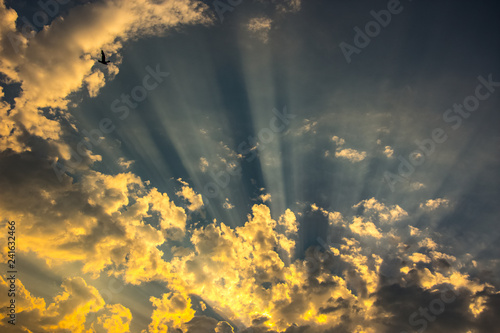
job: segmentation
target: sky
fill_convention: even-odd
[[[500,192],[500,39],[499,5],[494,1],[361,0],[354,2],[326,0],[0,0],[0,208],[2,261],[0,283],[0,330],[8,332],[285,333],[490,333],[499,331],[500,293]],[[104,50],[108,65],[98,62]]]

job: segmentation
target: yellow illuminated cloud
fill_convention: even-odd
[[[194,316],[195,312],[191,307],[191,297],[177,293],[171,293],[167,294],[163,294],[161,298],[150,297],[155,308],[152,315],[152,321],[148,328],[148,333],[159,333],[175,331],[176,328],[182,328],[184,324],[191,320]]]
[[[60,287],[64,290],[53,298],[52,302],[47,305],[43,299],[32,296],[25,288],[21,280],[16,279],[16,293],[15,300],[17,317],[16,326],[19,330],[14,332],[73,332],[77,333],[102,332],[125,332],[129,330],[129,325],[132,318],[130,310],[119,304],[105,306],[104,301],[96,288],[89,285],[80,277],[65,279]],[[4,279],[0,276],[0,291],[7,293],[7,285]],[[1,320],[0,327],[10,326],[5,319],[6,315],[3,311],[0,315]],[[0,303],[5,309],[10,301],[7,297],[3,297]],[[90,320],[90,330],[85,329],[86,320]]]
[[[4,0],[0,0],[1,30],[0,58],[2,62],[1,70],[9,80],[22,83],[22,94],[16,98],[16,107],[7,113],[2,107],[0,115],[1,125],[0,133],[8,133],[1,141],[0,150],[10,148],[17,152],[29,150],[22,137],[23,131],[47,140],[60,140],[62,129],[58,120],[49,119],[42,114],[40,108],[52,108],[65,112],[69,102],[68,95],[81,89],[82,85],[87,85],[91,97],[95,96],[104,83],[105,78],[102,72],[92,70],[101,49],[107,49],[109,58],[120,49],[123,41],[139,36],[160,34],[166,29],[182,24],[210,23],[211,19],[206,13],[207,7],[199,2],[189,1],[170,0],[154,3],[146,0],[132,1],[106,1],[90,3],[72,8],[64,18],[58,17],[36,34],[29,36],[25,36],[15,28],[16,12],[5,7]],[[118,68],[112,63],[107,70],[111,79],[116,75]],[[8,128],[15,128],[14,133]]]
[[[337,150],[335,154],[336,157],[343,158],[348,160],[353,163],[363,161],[367,155],[366,152],[361,152],[354,149],[348,148],[345,149]]]
[[[188,186],[183,186],[181,191],[177,191],[176,195],[181,197],[188,201],[190,203],[187,208],[191,211],[195,211],[198,210],[203,207],[203,200],[201,194],[196,194],[194,190]]]
[[[359,217],[355,217],[353,220],[352,224],[348,225],[351,230],[351,231],[359,235],[364,236],[369,236],[380,239],[382,235],[375,225],[375,224],[369,221],[364,221],[363,218]]]

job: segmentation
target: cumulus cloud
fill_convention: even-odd
[[[342,158],[346,159],[353,163],[359,162],[365,159],[367,155],[366,152],[360,151],[354,149],[348,148],[341,148],[345,145],[345,141],[344,139],[337,136],[334,136],[330,139],[336,144],[336,148],[335,157]],[[330,155],[329,151],[325,152],[325,157],[328,157]]]
[[[370,236],[378,239],[382,238],[382,235],[375,225],[375,224],[369,221],[365,221],[364,222],[362,218],[354,218],[353,223],[349,226],[352,231],[357,234],[361,236]]]
[[[272,213],[266,204],[254,205],[246,219],[241,221],[203,221],[198,227],[186,228],[187,210],[194,211],[202,208],[202,198],[185,181],[177,195],[189,201],[186,209],[174,203],[171,197],[129,171],[111,175],[86,168],[79,169],[77,177],[64,174],[58,179],[49,162],[64,154],[62,119],[70,119],[66,112],[70,94],[84,88],[93,96],[117,73],[118,65],[109,65],[106,72],[96,71],[92,57],[102,47],[115,56],[124,42],[134,37],[161,33],[166,29],[183,24],[210,22],[205,13],[207,6],[195,1],[100,1],[76,7],[29,39],[16,30],[17,13],[0,2],[0,38],[2,71],[10,82],[21,82],[22,92],[13,108],[5,99],[0,88],[0,216],[15,220],[23,240],[21,253],[33,255],[52,269],[74,264],[85,277],[63,278],[60,292],[50,300],[32,295],[18,279],[18,313],[23,319],[16,328],[20,332],[127,332],[132,324],[132,312],[121,304],[106,304],[98,291],[89,281],[104,276],[114,276],[133,286],[153,281],[169,289],[150,298],[153,311],[146,332],[231,333],[236,331],[305,333],[410,331],[408,316],[421,307],[426,307],[448,287],[456,298],[430,327],[427,332],[447,332],[441,323],[455,317],[460,329],[487,332],[488,327],[498,327],[499,296],[494,287],[463,270],[463,258],[449,254],[427,230],[409,226],[411,214],[398,205],[371,198],[355,203],[349,211],[330,211],[313,204],[309,213],[290,210]],[[322,247],[311,247],[302,255],[295,253],[301,230],[311,216],[321,220],[325,229]],[[200,160],[200,167],[219,166],[235,170],[239,156],[222,143],[212,160]],[[358,162],[366,158],[366,153],[343,147],[346,140],[335,136],[336,156]],[[445,198],[425,201],[420,207],[427,212],[450,204]],[[264,35],[267,41],[272,22],[255,21],[255,33]],[[284,11],[297,11],[301,1],[290,0],[279,4]],[[196,315],[200,297],[202,312],[215,312],[222,320]],[[0,277],[0,294],[7,294],[7,281]],[[127,170],[131,162],[120,159],[117,163]],[[17,54],[12,48],[11,37],[16,36]],[[0,326],[6,326],[5,315],[2,311]],[[0,305],[5,309],[8,299],[0,298]],[[268,194],[261,197],[263,203],[271,201]],[[6,239],[1,237],[0,246],[5,249]],[[170,247],[172,258],[162,252]],[[232,206],[226,198],[224,209]]]
[[[337,136],[333,136],[332,139],[332,141],[336,143],[339,147],[344,145],[345,141],[344,139],[340,138]]]
[[[168,294],[163,294],[161,298],[151,297],[151,302],[155,308],[152,315],[152,320],[148,328],[148,332],[152,333],[169,332],[173,329],[183,328],[185,323],[189,322],[194,316],[195,312],[192,308],[191,297],[177,293],[170,293]]]
[[[66,17],[57,17],[47,26],[31,37],[23,36],[22,31],[17,31],[15,25],[17,14],[14,10],[6,8],[3,0],[0,3],[0,12],[2,16],[2,27],[0,48],[1,70],[11,82],[21,82],[22,93],[16,100],[16,108],[1,113],[2,123],[1,133],[10,133],[2,136],[0,150],[12,149],[17,152],[25,151],[31,149],[26,144],[26,134],[48,140],[60,140],[63,133],[59,118],[49,119],[42,113],[41,108],[50,108],[62,113],[59,117],[64,118],[69,102],[68,96],[85,85],[88,89],[90,96],[95,96],[104,84],[105,77],[103,73],[93,69],[95,64],[94,55],[100,49],[107,49],[110,56],[118,51],[124,41],[139,36],[158,34],[179,24],[210,23],[209,17],[205,14],[207,7],[199,2],[170,0],[154,3],[146,0],[134,1],[108,1],[88,3],[72,8]],[[117,68],[113,64],[111,77],[115,76]]]
[[[11,190],[9,196],[0,194],[0,214],[14,220],[19,223],[26,243],[25,251],[31,250],[37,253],[50,264],[80,260],[85,262],[84,271],[97,275],[104,267],[113,266],[116,274],[122,274],[127,282],[138,283],[144,279],[153,279],[162,265],[162,252],[156,248],[167,239],[180,239],[185,235],[186,215],[184,209],[175,205],[166,194],[160,192],[155,188],[150,188],[138,177],[130,173],[119,174],[111,176],[92,171],[85,174],[78,183],[72,183],[70,178],[66,177],[60,183],[49,164],[36,160],[32,153],[23,153],[23,157],[13,154],[9,156],[2,155],[0,183],[3,188]],[[155,226],[146,223],[145,219],[154,216]]]
[[[210,165],[206,158],[202,157],[200,159],[199,167],[202,172],[206,172],[207,169]]]
[[[364,200],[353,206],[353,208],[363,209],[363,214],[371,218],[375,218],[382,223],[393,223],[399,221],[409,215],[408,213],[399,206],[395,205],[388,206],[380,202],[374,198],[370,199]]]
[[[313,121],[309,119],[304,119],[303,124],[293,133],[296,135],[302,135],[308,133],[316,134],[316,128],[318,124],[318,122],[317,121]]]
[[[389,327],[393,329],[408,329],[408,315],[420,306],[427,306],[437,292],[450,288],[459,295],[455,304],[467,304],[463,314],[471,317],[471,326],[491,310],[491,286],[475,280],[452,266],[458,259],[443,252],[427,232],[402,224],[409,214],[397,205],[387,205],[373,198],[364,200],[353,206],[358,214],[330,212],[313,204],[310,211],[324,217],[331,228],[322,250],[312,248],[307,251],[304,259],[294,258],[295,238],[299,231],[298,216],[288,209],[276,221],[272,218],[268,206],[255,204],[244,226],[232,228],[217,220],[193,231],[189,239],[195,251],[177,251],[172,261],[155,260],[157,267],[149,266],[142,258],[155,254],[153,247],[140,256],[129,251],[129,259],[121,260],[119,255],[111,258],[125,266],[123,270],[111,269],[117,274],[122,274],[126,281],[137,283],[150,280],[145,275],[166,283],[171,292],[150,299],[154,309],[147,332],[173,331],[180,330],[188,332],[231,332],[235,326],[210,318],[197,316],[192,295],[199,295],[206,304],[242,329],[249,326],[258,331],[267,332],[272,329],[277,332],[288,331],[304,327],[312,333],[333,330],[352,332],[370,329],[374,332],[382,332]],[[105,198],[93,184],[98,183],[110,189],[110,203],[101,207],[106,214],[116,215],[123,203],[133,197],[125,217],[133,225],[125,227],[125,233],[134,232],[134,239],[143,239],[154,230],[137,220],[158,196],[126,176],[116,179],[95,176],[93,182],[87,185],[89,195],[101,203]],[[96,330],[111,326],[125,328],[131,323],[127,308],[102,304],[96,292],[87,297],[98,303],[90,307],[97,317],[93,325]],[[120,249],[111,244],[112,252],[97,246],[102,256],[108,256]],[[120,192],[121,187],[110,183],[132,184],[131,193]],[[94,259],[93,264],[101,270],[105,267],[114,268],[113,262],[101,264]],[[43,308],[43,301],[34,299],[33,307]],[[401,303],[401,309],[390,305],[395,300]],[[171,204],[169,215],[176,215]],[[389,323],[380,318],[395,318]],[[140,234],[133,226],[143,229]],[[155,241],[152,233],[148,242]],[[144,242],[138,242],[137,246],[145,246]],[[130,238],[129,244],[136,247]],[[139,262],[131,266],[130,261]],[[421,299],[419,295],[428,295]]]
[[[127,329],[131,319],[130,310],[120,305],[105,306],[104,301],[97,289],[89,285],[80,277],[66,279],[62,283],[62,292],[55,296],[52,302],[47,305],[44,299],[33,296],[26,289],[20,279],[16,280],[16,306],[17,318],[15,326],[7,323],[6,313],[0,314],[1,326],[10,326],[9,331],[16,332],[34,331],[41,332],[74,332],[81,333],[85,332],[85,324],[88,316],[97,313],[97,321],[91,325],[98,333],[100,327],[108,327],[112,322],[120,327]],[[0,276],[0,290],[7,296],[7,281]],[[10,300],[4,296],[0,302],[3,308],[7,308]],[[115,316],[125,316],[124,322]],[[108,332],[117,332],[115,327]]]
[[[389,146],[385,146],[384,152],[383,152],[386,157],[388,158],[392,158],[394,153],[394,150]]]
[[[224,204],[223,202],[223,207],[224,209],[228,209],[229,210],[235,208],[233,207],[235,206],[230,203],[228,198],[226,198]]]
[[[247,25],[247,29],[251,32],[264,43],[267,43],[269,39],[269,33],[271,29],[272,24],[272,20],[270,18],[264,17],[256,17],[251,19]]]
[[[359,162],[365,159],[366,155],[366,152],[362,152],[352,149],[348,148],[350,149],[344,149],[338,150],[335,154],[335,156],[340,158],[344,158],[354,163]]]
[[[128,170],[130,167],[134,162],[135,161],[129,160],[124,159],[126,158],[120,157],[117,162],[120,167],[124,170]]]
[[[203,206],[203,199],[201,194],[197,194],[193,189],[188,186],[183,186],[181,191],[179,191],[175,194],[183,198],[189,202],[189,204],[187,208],[191,211],[195,211],[201,209]]]
[[[261,194],[259,197],[259,201],[260,200],[263,202],[270,202],[271,200],[271,194],[269,193],[265,194]]]
[[[90,97],[96,97],[98,93],[101,88],[105,85],[104,74],[100,71],[96,71],[91,74],[87,76],[83,80],[87,87]]]
[[[426,211],[432,211],[442,207],[444,208],[449,207],[450,203],[449,199],[443,198],[438,198],[436,199],[431,199],[425,202],[420,204],[420,208]]]
[[[132,315],[129,309],[120,304],[113,304],[111,305],[107,305],[103,308],[97,312],[97,317],[95,321],[91,325],[91,332],[100,333],[119,333],[126,332],[130,331],[130,324],[132,319]]]

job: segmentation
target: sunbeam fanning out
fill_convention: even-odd
[[[325,0],[86,0],[43,0],[39,2],[0,0],[0,220],[1,224],[0,331],[50,333],[236,333],[487,333],[500,332],[500,233],[499,229],[500,141],[500,62],[498,4],[491,0],[481,2],[388,0],[350,2]]]

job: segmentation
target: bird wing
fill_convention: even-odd
[[[104,63],[105,59],[105,55],[102,49],[101,52],[102,60]]]

